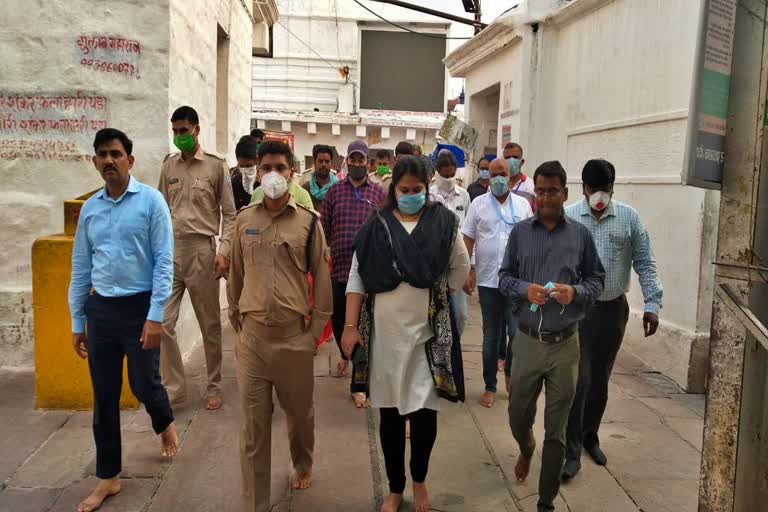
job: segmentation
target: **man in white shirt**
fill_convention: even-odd
[[[459,229],[461,229],[470,204],[470,197],[466,190],[456,184],[457,163],[454,154],[448,151],[439,153],[436,163],[437,173],[430,187],[430,193],[442,199],[443,204],[457,215],[459,222]],[[451,295],[453,302],[457,327],[460,337],[463,332],[468,313],[468,297],[463,290],[455,290]]]
[[[483,374],[485,389],[479,404],[489,408],[495,405],[498,362],[502,344],[506,345],[507,333],[511,339],[516,331],[517,321],[513,302],[499,293],[498,286],[498,275],[510,233],[515,223],[533,216],[530,204],[523,198],[510,192],[508,184],[510,179],[508,164],[504,159],[498,158],[490,163],[490,191],[478,197],[471,204],[461,230],[470,255],[474,256],[470,274],[463,290],[471,295],[475,287],[478,288],[483,324]],[[505,324],[508,333],[502,332]]]

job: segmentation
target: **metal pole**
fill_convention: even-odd
[[[475,14],[475,20],[477,24],[476,26],[475,24],[475,35],[477,35],[482,29],[480,25],[481,25],[481,18],[482,14],[481,9],[481,0],[475,0],[476,5]]]
[[[765,190],[760,194],[760,181],[768,182],[768,152],[766,148],[765,113],[768,82],[768,49],[765,19],[767,7],[764,0],[739,0],[736,11],[728,110],[728,122],[720,205],[715,288],[710,339],[707,400],[703,442],[700,491],[698,510],[704,512],[752,512],[764,509],[767,483],[765,468],[766,451],[762,437],[767,430],[766,353],[753,334],[761,334],[756,323],[766,324],[766,287],[750,267],[762,266],[765,246]],[[747,315],[743,308],[747,302],[753,315]],[[736,315],[732,310],[734,304],[742,306]]]
[[[398,0],[371,0],[376,2],[390,4],[442,18],[451,20],[456,22],[474,26],[482,29],[487,27],[487,24],[480,23],[476,13],[476,19],[472,20],[453,15],[451,14],[412,4]]]

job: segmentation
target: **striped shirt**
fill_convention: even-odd
[[[655,258],[651,249],[650,239],[634,208],[612,199],[600,219],[595,218],[587,201],[583,200],[570,206],[565,209],[567,215],[586,226],[592,234],[601,260],[606,270],[605,288],[598,300],[607,301],[615,299],[629,291],[631,272],[633,266],[638,276],[645,303],[645,311],[657,314],[662,306],[663,288],[657,273]]]
[[[587,309],[602,293],[605,277],[605,273],[591,235],[586,227],[564,215],[558,225],[551,232],[534,216],[516,224],[510,235],[504,258],[499,273],[499,289],[502,295],[509,296],[519,304],[519,317],[521,325],[544,332],[560,332],[584,318]],[[535,312],[531,310],[527,295],[528,287],[532,284],[546,285],[550,281],[554,283],[572,285],[576,292],[572,303],[564,307],[551,298]]]

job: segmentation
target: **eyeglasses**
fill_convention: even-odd
[[[535,193],[537,196],[548,197],[554,198],[560,196],[564,190],[561,188],[551,188],[547,189],[539,188],[535,188]]]

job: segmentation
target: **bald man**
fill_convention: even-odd
[[[464,291],[470,295],[478,288],[483,324],[483,374],[485,389],[479,404],[489,408],[495,404],[496,395],[497,374],[503,364],[500,355],[507,353],[507,332],[510,340],[514,336],[517,323],[512,301],[500,294],[498,287],[498,274],[511,230],[516,223],[532,216],[533,212],[528,201],[512,193],[509,188],[509,168],[505,159],[497,158],[491,162],[489,169],[490,177],[490,191],[476,198],[471,204],[462,228],[462,232],[467,249],[473,257],[470,274],[464,286]],[[507,361],[505,367],[512,362]]]

